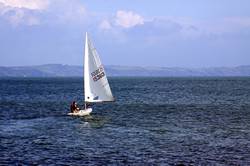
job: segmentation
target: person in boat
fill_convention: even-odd
[[[90,103],[86,103],[86,109],[91,108],[91,104]]]
[[[71,113],[77,113],[79,111],[79,107],[78,107],[76,102],[74,101],[73,101],[70,107]]]

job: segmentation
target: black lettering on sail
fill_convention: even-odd
[[[95,82],[99,80],[100,79],[105,76],[105,75],[104,71],[103,66],[100,66],[98,69],[91,73],[91,75],[92,77]]]

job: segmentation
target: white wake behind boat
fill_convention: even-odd
[[[107,78],[104,68],[104,67],[101,62],[98,54],[96,50],[88,37],[87,32],[86,34],[85,48],[84,67],[84,92],[85,100],[84,109],[81,110],[75,113],[68,113],[68,115],[83,116],[89,115],[92,111],[92,108],[90,108],[86,105],[93,103],[109,102],[113,102],[114,100]]]

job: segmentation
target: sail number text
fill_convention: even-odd
[[[100,79],[105,76],[103,65],[102,67],[101,65],[98,69],[91,73],[91,75],[93,79],[95,82],[99,80]]]

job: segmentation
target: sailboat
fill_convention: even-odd
[[[81,116],[89,115],[92,111],[92,108],[88,105],[95,103],[110,102],[114,102],[115,100],[112,94],[108,81],[107,76],[98,54],[94,46],[88,36],[87,31],[86,34],[85,47],[84,68],[84,94],[85,98],[84,105],[84,109],[77,111],[79,112],[73,113],[68,113],[68,115],[72,115]]]

